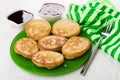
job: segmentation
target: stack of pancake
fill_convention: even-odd
[[[28,22],[25,26],[25,31],[28,37],[22,38],[15,42],[14,49],[16,53],[22,55],[23,57],[31,59],[34,64],[39,67],[43,67],[48,69],[52,69],[62,64],[62,62],[63,64],[65,59],[74,59],[81,56],[82,55],[90,48],[91,43],[89,39],[84,37],[77,36],[80,32],[80,25],[74,21],[72,20],[66,19],[62,19],[55,22],[51,28],[51,26],[48,21],[44,20],[35,19]]]

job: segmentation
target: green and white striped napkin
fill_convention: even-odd
[[[103,4],[104,2],[102,1],[108,1],[106,0],[102,0],[101,2],[97,0],[96,1],[90,2],[86,4],[82,5],[70,4],[69,9],[67,15],[68,18],[74,20],[81,25],[81,29],[87,32],[87,33],[90,37],[94,44],[95,43],[98,41],[98,40],[100,36],[100,33],[102,30],[104,28],[106,19],[110,22],[113,20],[115,20],[115,21],[112,26],[112,30],[109,36],[102,40],[102,43],[100,44],[100,48],[106,52],[108,54],[120,62],[120,12],[117,11],[110,2],[105,4]]]

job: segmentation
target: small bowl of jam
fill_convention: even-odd
[[[43,5],[41,9],[40,8],[39,14],[42,18],[48,21],[55,21],[61,18],[61,16],[65,9],[63,5],[56,3],[46,3],[44,4]]]
[[[23,26],[24,25],[29,21],[33,19],[33,14],[24,10],[18,10],[16,11],[15,11],[11,13],[7,16],[7,18],[10,22],[16,26]]]

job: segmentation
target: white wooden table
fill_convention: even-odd
[[[95,58],[92,64],[89,69],[87,74],[84,77],[80,75],[80,72],[82,68],[80,68],[74,71],[64,75],[56,76],[47,76],[35,75],[27,72],[21,69],[17,66],[15,65],[10,56],[9,48],[11,43],[11,42],[17,33],[18,33],[22,30],[20,28],[12,26],[8,23],[6,19],[6,15],[11,11],[15,10],[24,9],[33,13],[36,16],[33,18],[40,18],[38,15],[38,11],[43,3],[46,2],[56,2],[64,5],[67,11],[67,9],[69,4],[72,3],[81,4],[86,2],[86,0],[1,0],[0,5],[0,80],[120,80],[120,63],[119,63],[103,52],[104,51],[99,50],[98,53]],[[119,11],[120,9],[120,1],[118,0],[111,0],[112,3],[116,6]],[[65,15],[62,16],[65,18]]]

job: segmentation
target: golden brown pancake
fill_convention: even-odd
[[[63,55],[57,52],[51,51],[40,51],[36,53],[32,56],[32,61],[35,65],[39,67],[43,67],[48,69],[52,69],[56,67],[61,65],[64,61],[64,59]]]
[[[80,25],[74,21],[73,20],[65,19],[60,19],[62,20],[58,20],[57,23],[56,21],[52,27],[52,33],[56,35],[61,35],[67,37],[75,36],[79,34],[80,32]]]
[[[84,37],[80,37],[74,36],[75,37],[71,37],[65,44],[62,48],[62,52],[65,58],[68,59],[73,59],[78,57],[84,54],[90,47],[91,43],[89,39]]]
[[[51,36],[47,36],[42,38],[38,40],[38,45],[41,51],[42,50],[46,50],[59,51],[63,45],[64,45],[67,40],[65,37],[54,35],[49,35]]]
[[[33,38],[31,39],[37,40],[41,37],[48,36],[46,35],[50,34],[51,28],[50,23],[49,25],[48,21],[44,20],[31,20],[31,21],[27,23],[25,27],[25,31],[28,37]]]
[[[19,39],[16,43],[15,42],[14,49],[16,53],[21,55],[25,57],[30,59],[33,54],[37,52],[38,52],[39,48],[38,47],[37,42],[30,38],[23,38]]]

